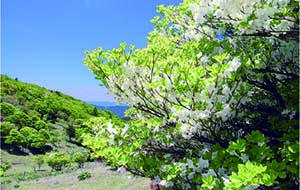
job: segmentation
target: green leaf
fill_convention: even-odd
[[[252,131],[251,135],[247,136],[247,139],[250,143],[251,142],[261,143],[266,142],[266,140],[263,134],[262,134],[258,131]]]

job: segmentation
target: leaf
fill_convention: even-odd
[[[261,143],[266,142],[266,140],[263,134],[262,134],[258,131],[252,131],[251,135],[247,136],[247,139],[250,143],[251,142]]]

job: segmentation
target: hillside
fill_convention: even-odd
[[[149,180],[142,178],[131,178],[127,172],[123,173],[117,172],[106,166],[100,161],[93,158],[89,150],[81,145],[82,138],[81,134],[93,132],[91,125],[86,125],[86,121],[96,116],[104,120],[109,119],[115,119],[123,121],[109,111],[102,111],[91,105],[57,91],[53,91],[33,84],[28,84],[11,78],[6,75],[1,75],[1,108],[0,133],[1,143],[0,156],[1,160],[0,169],[0,189],[43,189],[65,189],[69,187],[73,189],[146,189]],[[87,173],[90,177],[84,177]],[[85,178],[79,179],[80,176]]]
[[[90,105],[58,91],[49,90],[34,84],[28,84],[11,78],[6,75],[1,75],[1,144],[10,148],[16,149],[25,148],[31,151],[43,151],[45,148],[53,146],[60,141],[69,140],[78,140],[83,132],[88,132],[92,129],[84,129],[81,126],[81,122],[94,116],[100,116],[110,118],[115,117],[111,112],[98,110],[95,106]]]

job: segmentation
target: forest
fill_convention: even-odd
[[[226,1],[184,0],[177,6],[167,6],[161,5],[157,7],[158,16],[152,18],[153,30],[147,35],[147,45],[142,49],[122,42],[119,47],[108,50],[101,48],[85,52],[84,63],[95,76],[109,91],[118,103],[123,103],[131,107],[125,112],[126,120],[118,118],[108,111],[103,111],[55,91],[50,91],[30,84],[26,85],[5,75],[1,75],[1,142],[12,150],[40,152],[46,154],[46,161],[53,170],[60,171],[71,162],[63,152],[51,152],[62,137],[83,147],[84,151],[76,151],[71,154],[80,169],[87,159],[101,160],[111,167],[119,171],[123,170],[140,179],[146,179],[151,189],[198,190],[202,189],[239,190],[299,189],[299,6],[299,2],[294,0]],[[65,137],[59,135],[57,131],[65,131]],[[50,158],[60,158],[58,164]],[[7,167],[2,166],[2,172],[4,176]]]

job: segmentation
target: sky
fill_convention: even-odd
[[[36,84],[52,90],[57,90],[82,100],[87,101],[107,101],[114,102],[112,96],[107,94],[107,89],[99,86],[100,81],[96,80],[92,72],[84,65],[83,60],[85,56],[84,51],[96,49],[101,46],[104,50],[118,47],[121,42],[125,42],[128,44],[134,44],[136,48],[142,48],[146,46],[146,35],[154,28],[150,20],[157,15],[156,8],[159,4],[170,5],[177,5],[182,1],[178,0],[1,0],[1,73],[24,82]]]

